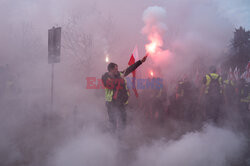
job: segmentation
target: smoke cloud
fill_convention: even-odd
[[[0,79],[0,164],[5,166],[22,165],[32,166],[69,165],[75,166],[82,165],[125,165],[216,165],[223,166],[238,159],[244,149],[245,140],[242,133],[236,133],[231,129],[209,126],[200,131],[187,133],[178,140],[171,140],[169,135],[168,126],[163,131],[154,126],[147,129],[145,123],[141,122],[136,110],[129,108],[128,113],[128,122],[130,126],[127,131],[118,135],[110,134],[108,130],[108,117],[105,106],[103,90],[86,90],[86,77],[100,77],[107,69],[106,56],[109,55],[110,61],[119,64],[119,70],[125,69],[135,45],[137,44],[140,58],[144,56],[146,52],[145,45],[149,44],[156,38],[157,53],[149,57],[147,61],[137,71],[143,76],[148,77],[148,68],[159,67],[168,84],[171,80],[177,80],[184,72],[192,75],[197,61],[202,61],[204,69],[211,64],[219,64],[224,57],[229,47],[235,27],[243,26],[249,30],[250,7],[249,0],[224,0],[218,1],[212,0],[135,0],[131,1],[115,0],[84,0],[63,0],[59,2],[55,0],[0,0],[0,70],[4,69],[7,76]],[[62,26],[62,36],[61,62],[54,65],[54,101],[53,112],[50,105],[51,85],[51,66],[48,62],[48,30],[54,26]],[[7,80],[9,88],[2,88],[2,80]],[[156,130],[160,130],[157,134],[153,135]]]
[[[104,133],[95,129],[85,129],[83,133],[71,139],[57,150],[52,157],[53,159],[50,164],[57,166],[58,165],[64,166],[68,165],[79,166],[92,165],[96,166],[101,165],[127,165],[124,163],[131,163],[128,165],[138,166],[157,165],[155,166],[168,165],[186,165],[191,166],[202,165],[206,166],[209,165],[224,166],[239,162],[244,151],[244,148],[246,144],[246,140],[244,136],[238,133],[233,132],[230,130],[216,127],[208,124],[205,128],[200,131],[187,133],[177,140],[156,139],[149,144],[145,144],[143,140],[140,140],[141,145],[137,148],[131,148],[129,144],[122,139],[110,134]],[[134,157],[118,157],[122,154],[124,156],[129,156],[128,154],[134,155]],[[124,148],[128,150],[124,154]],[[133,142],[137,142],[138,140],[133,140]]]
[[[109,134],[107,133],[102,133],[102,132],[92,128],[93,129],[86,129],[79,135],[71,139],[61,147],[58,150],[53,156],[53,160],[51,164],[51,165],[58,166],[65,166],[69,165],[76,166],[101,166],[106,165],[113,166],[117,165],[116,158],[117,160],[118,148],[118,143],[116,139]]]
[[[156,141],[151,145],[144,146],[139,149],[137,153],[137,160],[134,164],[135,166],[142,165],[148,166],[153,164],[158,166],[165,165],[170,165],[175,166],[180,165],[195,166],[201,165],[205,166],[210,165],[222,166],[229,165],[238,160],[239,160],[244,148],[244,137],[241,136],[227,129],[223,129],[208,125],[203,131],[199,132],[193,132],[185,134],[182,138],[176,141],[170,141],[166,143],[163,141]]]
[[[142,30],[142,33],[148,35],[148,39],[150,40],[151,44],[146,45],[146,48],[147,52],[154,53],[156,52],[158,48],[162,47],[163,43],[164,32],[166,31],[167,27],[165,23],[164,22],[166,18],[166,12],[162,7],[154,6],[155,7],[150,7],[145,10],[143,16],[143,20],[146,25],[145,26]]]

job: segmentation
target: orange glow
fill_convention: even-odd
[[[149,37],[148,35],[148,38],[150,42],[150,43],[145,46],[147,52],[151,54],[153,54],[157,53],[158,50],[159,52],[161,45],[162,47],[163,43],[161,36],[157,33],[153,33],[152,35],[151,33]]]
[[[153,70],[152,72],[151,70],[150,74],[153,78],[154,75]]]
[[[147,45],[146,44],[146,48],[147,52],[151,53],[155,53],[156,51],[157,44],[154,42],[151,43]]]
[[[151,60],[153,61],[156,66],[157,64],[157,66],[161,64],[161,65],[165,64],[166,66],[169,62],[170,63],[172,55],[170,51],[166,49],[165,51],[163,48],[163,37],[162,37],[160,32],[157,32],[157,29],[152,29],[152,32],[148,34],[148,40],[149,42],[145,45],[146,55],[149,55]],[[154,73],[150,71],[148,71],[148,75],[154,77],[159,73]]]

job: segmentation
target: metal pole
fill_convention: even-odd
[[[52,68],[51,81],[51,111],[53,111],[53,90],[54,88],[53,84],[54,80],[54,63],[52,63]]]

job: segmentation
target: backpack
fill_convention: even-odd
[[[207,75],[210,77],[211,81],[209,85],[208,91],[208,95],[213,96],[219,96],[221,91],[221,87],[219,81],[220,76],[216,77],[218,78],[214,78],[209,74]]]

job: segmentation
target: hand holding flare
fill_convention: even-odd
[[[146,53],[146,54],[141,60],[142,63],[145,62],[149,54],[150,53]]]

